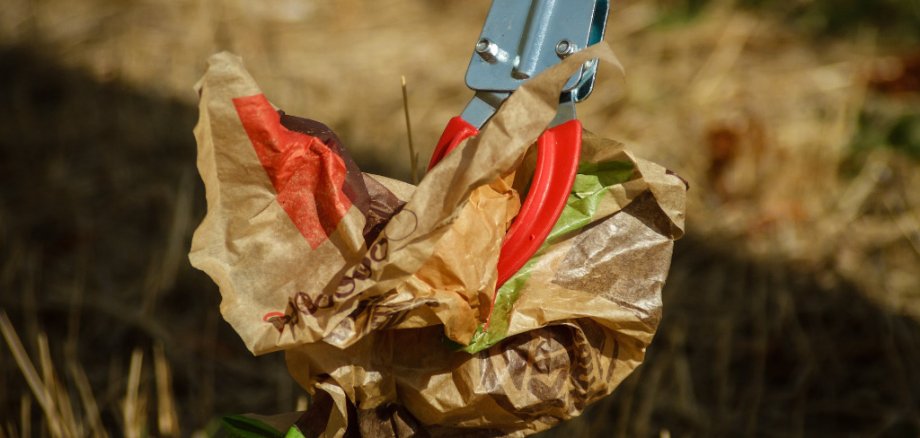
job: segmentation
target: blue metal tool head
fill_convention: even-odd
[[[528,79],[535,76],[571,54],[603,39],[610,7],[609,0],[494,0],[470,63],[466,78],[467,85],[473,90],[503,93],[513,92]],[[598,62],[593,61],[588,63],[568,81],[564,88],[563,101],[577,102],[587,98],[593,87]]]

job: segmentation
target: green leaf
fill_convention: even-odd
[[[306,438],[296,425],[290,428],[284,438]]]
[[[512,309],[526,283],[529,279],[533,267],[549,246],[566,236],[578,231],[589,225],[595,218],[600,202],[612,186],[622,184],[632,179],[635,172],[633,163],[626,161],[609,161],[597,163],[585,162],[580,164],[566,206],[543,244],[524,266],[499,288],[487,329],[480,324],[469,345],[463,349],[470,353],[476,353],[492,346],[506,338]]]
[[[284,438],[285,434],[258,420],[241,415],[231,415],[222,417],[221,422],[223,429],[229,437],[238,438]]]

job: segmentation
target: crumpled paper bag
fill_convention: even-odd
[[[417,187],[359,171],[333,132],[320,123],[285,115],[270,104],[236,56],[224,53],[213,56],[199,85],[200,119],[195,131],[199,149],[198,167],[206,187],[208,213],[193,237],[190,261],[220,285],[222,313],[255,355],[284,349],[292,377],[315,396],[314,404],[297,425],[306,436],[342,436],[349,430],[372,436],[450,435],[517,436],[539,431],[580,413],[586,405],[610,393],[641,361],[660,320],[662,289],[670,263],[673,240],[682,236],[686,183],[663,168],[632,156],[620,143],[585,133],[580,168],[566,208],[544,245],[519,272],[496,291],[496,264],[504,234],[521,205],[513,179],[528,150],[554,116],[559,94],[568,77],[590,58],[616,62],[607,45],[598,45],[576,54],[533,79],[515,92],[482,130],[431,170]]]

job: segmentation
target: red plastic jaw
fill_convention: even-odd
[[[546,131],[539,138],[537,144],[538,150],[536,167],[532,182],[521,209],[509,230],[503,243],[498,263],[498,288],[502,285],[522,267],[536,253],[548,236],[561,215],[566,205],[577,173],[582,141],[582,123],[577,120],[571,120]]]
[[[497,287],[501,287],[512,276],[531,258],[542,245],[559,218],[566,204],[576,175],[582,144],[582,124],[577,120],[572,120],[545,131],[539,138],[537,144],[538,150],[536,168],[531,185],[520,211],[505,237],[498,263],[498,280]],[[428,169],[433,167],[464,140],[479,133],[478,129],[459,117],[454,117],[449,122],[433,154]]]
[[[459,116],[454,116],[448,123],[433,153],[428,166],[428,170],[430,170],[465,140],[478,134],[480,130]]]

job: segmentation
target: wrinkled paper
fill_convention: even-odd
[[[641,361],[661,318],[661,292],[670,263],[673,241],[682,235],[686,184],[664,168],[632,156],[620,143],[585,132],[578,174],[564,211],[544,244],[522,269],[496,291],[496,265],[503,238],[521,204],[514,179],[526,153],[554,116],[559,93],[569,76],[590,58],[616,63],[607,45],[597,45],[574,55],[530,81],[512,95],[483,129],[434,167],[417,186],[360,172],[332,131],[322,124],[284,114],[271,105],[236,56],[226,53],[213,56],[199,85],[198,167],[205,184],[209,211],[194,236],[189,260],[217,283],[222,294],[221,313],[255,355],[284,349],[290,373],[315,399],[296,427],[307,436],[341,436],[354,430],[366,436],[469,436],[518,436],[542,430],[579,414],[590,403],[610,393]]]

